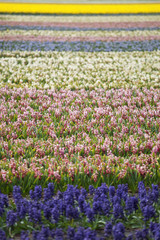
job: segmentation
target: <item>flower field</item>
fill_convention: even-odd
[[[0,187],[0,239],[45,240],[54,239],[58,240],[65,239],[77,240],[86,239],[113,239],[118,240],[131,239],[144,240],[151,239],[160,240],[160,103],[160,14],[78,15],[30,15],[0,14]]]

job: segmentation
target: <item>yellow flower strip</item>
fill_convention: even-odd
[[[81,13],[85,14],[86,13],[93,13],[97,14],[99,13],[103,14],[108,13],[155,13],[160,13],[160,5],[159,3],[155,3],[133,4],[49,4],[37,3],[39,4],[33,3],[7,3],[1,2],[0,5],[0,12],[11,13],[58,13],[63,13],[65,14],[70,13],[74,14]]]

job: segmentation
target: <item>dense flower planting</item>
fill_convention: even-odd
[[[159,169],[160,137],[159,129],[160,123],[160,90],[154,89],[149,90],[145,88],[141,90],[131,89],[108,90],[100,89],[90,91],[84,90],[75,91],[65,90],[54,91],[52,90],[38,90],[1,88],[0,98],[1,96],[1,123],[0,127],[1,141],[0,155],[2,159],[0,163],[1,169],[0,177],[6,184],[11,183],[16,183],[17,179],[25,180],[28,179],[28,185],[32,186],[35,178],[44,179],[55,179],[63,183],[70,178],[77,184],[79,184],[79,179],[83,176],[85,187],[92,181],[98,182],[104,179],[124,179],[134,186],[137,180],[133,175],[149,178],[154,175],[152,181],[159,181],[159,174],[156,169]]]
[[[11,51],[15,51],[19,49],[21,51],[56,51],[56,50],[61,52],[64,51],[69,51],[100,52],[108,52],[115,51],[113,52],[130,51],[149,51],[160,50],[160,40],[153,40],[137,41],[137,38],[134,42],[130,41],[126,41],[104,42],[100,40],[98,41],[93,42],[83,41],[73,41],[69,42],[63,41],[56,41],[58,42],[52,41],[50,42],[46,40],[44,42],[32,40],[30,41],[14,41],[14,38],[13,41],[9,40],[10,41],[5,41],[1,40],[0,43],[0,49],[5,50]]]
[[[0,37],[0,49],[4,50],[13,51],[19,50],[22,51],[76,51],[89,52],[108,52],[112,51],[116,52],[129,51],[129,52],[136,51],[154,51],[160,50],[160,39],[159,32],[160,26],[159,15],[138,15],[138,17],[134,16],[96,16],[96,18],[92,16],[75,16],[74,21],[72,16],[35,16],[27,17],[18,16],[0,15],[0,29],[3,33]],[[48,31],[59,31],[55,34],[52,34],[48,36]],[[34,31],[39,31],[39,35],[35,36]],[[25,34],[31,30],[30,36]],[[145,33],[137,34],[137,31],[141,32],[145,31]],[[146,35],[146,30],[150,32],[150,33]],[[97,30],[104,33],[99,34]],[[115,34],[117,31],[122,33]],[[13,30],[15,34],[12,34]],[[64,31],[63,34],[60,32]]]
[[[1,207],[0,213],[2,228],[0,231],[0,236],[2,240],[7,239],[4,229],[12,238],[16,234],[21,232],[21,239],[29,239],[29,236],[35,239],[75,239],[73,240],[90,239],[94,240],[103,239],[111,239],[112,236],[115,240],[127,239],[125,240],[134,239],[159,239],[160,229],[160,224],[158,224],[160,207],[159,206],[159,190],[157,185],[152,184],[152,188],[146,189],[142,181],[138,183],[138,196],[129,195],[127,185],[118,185],[117,189],[113,186],[107,187],[105,183],[95,189],[91,184],[89,187],[89,192],[87,192],[85,188],[78,189],[72,185],[68,185],[67,190],[63,192],[58,191],[55,195],[53,183],[49,183],[42,193],[42,186],[35,186],[35,188],[29,192],[30,198],[26,198],[22,197],[21,190],[18,186],[14,186],[12,199],[8,199],[7,195],[0,193]],[[137,230],[129,235],[127,229],[131,226],[134,228],[142,228],[141,230]],[[26,225],[30,231],[26,231]],[[98,233],[96,233],[95,229],[99,229]]]
[[[45,36],[48,37],[48,36],[60,38],[65,37],[69,38],[68,39],[69,42],[71,37],[71,39],[72,39],[76,37],[82,38],[87,37],[92,37],[93,41],[98,37],[108,37],[108,40],[112,41],[111,40],[112,38],[117,40],[118,38],[123,37],[135,37],[136,39],[136,36],[141,37],[142,41],[144,37],[152,37],[153,39],[160,36],[160,32],[159,30],[155,30],[149,31],[151,30],[147,30],[139,31],[141,30],[126,31],[120,30],[122,31],[113,30],[115,31],[104,31],[100,30],[94,31],[95,30],[89,31],[64,31],[52,31],[46,30],[45,32]],[[8,28],[8,31],[0,32],[0,38],[9,37],[11,38],[12,36],[17,37],[22,36],[24,37],[29,36],[33,38],[33,36],[43,40],[44,38],[44,31],[42,30],[31,30],[27,31],[23,30],[9,30]]]
[[[159,197],[160,167],[160,27],[160,14],[116,15],[98,15],[94,16],[86,15],[16,15],[0,14],[0,191],[0,240],[17,239],[48,240],[52,239],[91,240],[113,239],[118,240],[160,240],[160,201]]]
[[[71,15],[73,14],[67,15],[47,15],[43,14],[31,15],[24,15],[0,14],[0,20],[9,21],[23,22],[27,22],[32,21],[34,26],[34,22],[63,22],[72,23],[77,22],[81,23],[86,22],[90,23],[97,22],[116,22],[114,23],[121,22],[144,22],[148,21],[152,22],[159,21],[160,19],[160,18],[159,14],[114,14],[92,15]]]
[[[0,52],[1,61],[0,70],[0,87],[7,85],[14,87],[22,87],[49,89],[90,89],[101,88],[105,89],[118,88],[128,88],[137,87],[135,88],[148,87],[159,88],[160,77],[159,73],[160,69],[160,51],[146,52],[113,52],[106,53],[102,52],[101,53],[67,52],[22,52],[18,51],[14,52]]]

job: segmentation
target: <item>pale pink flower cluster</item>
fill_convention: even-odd
[[[1,88],[0,95],[0,160],[0,179],[4,181],[11,181],[15,178],[23,178],[29,174],[33,174],[35,178],[45,177],[59,181],[66,175],[74,179],[76,175],[85,174],[91,177],[92,181],[96,181],[99,175],[117,174],[118,178],[123,178],[127,175],[129,171],[136,171],[144,177],[148,174],[152,174],[158,166],[160,147],[160,90],[143,88],[142,90],[134,89],[126,89],[109,90],[99,89],[86,91],[85,89],[73,91],[67,90],[54,91],[50,90],[18,89],[16,88],[12,89],[6,88]]]

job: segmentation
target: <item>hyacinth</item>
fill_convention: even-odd
[[[89,187],[89,192],[92,196],[95,191],[94,187],[91,185]]]
[[[13,189],[13,197],[15,202],[19,202],[22,198],[21,194],[21,190],[19,186],[14,186]]]
[[[34,192],[33,190],[30,190],[30,195],[31,199],[37,200],[37,201],[41,199],[42,195],[42,190],[41,186],[35,186]]]
[[[48,200],[52,198],[54,194],[54,187],[53,183],[49,183],[48,186],[48,188],[44,188],[44,200]]]
[[[67,237],[72,240],[74,240],[75,230],[74,228],[70,227],[68,227],[67,233]]]
[[[4,194],[3,195],[0,191],[0,217],[3,216],[3,215],[5,211],[5,207],[8,207],[9,205],[8,197]]]
[[[110,222],[106,222],[105,229],[104,227],[104,231],[105,235],[104,233],[105,237],[108,237],[112,235],[112,223]]]
[[[136,234],[136,239],[139,240],[144,239],[148,239],[148,231],[149,233],[148,229],[142,229],[144,230],[137,231]]]
[[[94,210],[92,208],[88,207],[87,207],[85,211],[85,213],[89,221],[90,222],[94,221]]]
[[[157,185],[152,184],[152,190],[150,194],[153,201],[156,202],[157,202],[159,196],[159,192],[158,187]]]
[[[29,233],[24,231],[21,231],[21,240],[29,240]]]
[[[17,220],[17,216],[16,212],[15,212],[11,210],[10,209],[7,213],[6,220],[7,226],[13,226],[15,224]]]
[[[7,240],[6,235],[4,231],[0,229],[0,239],[3,240]]]
[[[121,240],[125,238],[124,232],[125,234],[125,229],[122,223],[117,223],[113,228],[113,235],[115,240]]]
[[[26,220],[32,225],[36,225],[41,227],[41,230],[36,230],[32,232],[33,239],[49,239],[49,237],[53,237],[56,239],[64,239],[64,234],[67,234],[68,239],[85,239],[85,237],[89,239],[100,239],[104,237],[113,237],[113,239],[137,239],[146,239],[149,235],[158,240],[160,226],[159,225],[157,216],[159,212],[159,190],[158,185],[152,185],[152,188],[146,189],[142,181],[138,185],[139,190],[145,192],[146,199],[139,194],[139,197],[129,194],[127,185],[119,184],[117,188],[102,183],[100,187],[96,188],[90,187],[88,191],[84,188],[80,189],[72,185],[68,185],[66,190],[63,192],[54,192],[55,187],[53,183],[49,183],[47,188],[43,189],[37,185],[32,191],[33,194],[37,193],[38,196],[30,194],[30,199],[24,198],[21,194],[21,188],[18,186],[14,186],[13,193],[14,198],[12,204],[7,199],[7,195],[0,193],[1,200],[4,199],[0,203],[3,211],[1,216],[8,227],[15,227],[20,221],[22,222]],[[141,225],[146,224],[148,227],[139,230],[134,234],[126,236],[125,229],[125,224],[121,223],[127,218],[134,221],[135,217],[141,216]],[[102,236],[98,238],[97,233],[91,229],[85,229],[89,225],[87,224],[94,225],[97,219],[102,223],[106,219],[102,232]],[[71,223],[76,223],[76,228],[72,226],[64,229],[58,228],[62,222]],[[21,239],[29,238],[30,233],[22,230],[21,235]],[[50,189],[51,196],[47,199],[45,193],[46,189]],[[156,193],[156,201],[149,201],[150,194],[153,198]],[[2,239],[6,237],[5,233],[2,228],[0,234],[2,235]],[[79,226],[78,222],[84,226]],[[90,193],[92,189],[92,196]],[[78,192],[78,199],[76,195]],[[154,195],[151,194],[155,191]],[[154,220],[156,222],[150,222]]]
[[[116,203],[113,208],[113,215],[115,219],[123,219],[124,215],[122,206],[118,203]]]
[[[149,219],[154,217],[155,215],[155,210],[153,206],[147,206],[149,205],[145,206],[142,210],[142,212],[144,217],[144,221],[148,221]]]
[[[133,240],[134,238],[132,234],[131,234],[125,238],[127,239],[125,240]]]
[[[108,176],[114,178],[128,182],[129,186],[133,186],[130,175],[138,174],[147,181],[154,173],[158,179],[157,169],[159,156],[158,152],[154,152],[155,145],[159,150],[159,143],[160,139],[159,130],[159,89],[148,89],[144,88],[142,91],[135,89],[103,90],[105,89],[71,91],[67,90],[33,90],[16,88],[12,90],[6,87],[1,90],[0,98],[2,98],[0,123],[1,139],[0,152],[2,160],[0,166],[2,170],[0,173],[0,179],[7,184],[16,182],[21,179],[20,184],[30,176],[29,186],[32,186],[35,178],[41,179],[56,180],[57,184],[63,184],[67,185],[68,181],[75,181],[75,184],[79,185],[78,178],[89,179],[85,182],[88,186],[104,178],[107,182]],[[124,185],[119,191],[119,197],[126,201],[127,195],[127,190]],[[30,194],[39,201],[41,197],[41,189],[36,189],[34,193],[31,188]],[[55,191],[49,187],[44,192],[46,199],[51,197]],[[152,191],[152,197],[157,198],[157,194],[156,189]],[[111,189],[108,193],[114,195]],[[109,191],[102,188],[100,191]]]

